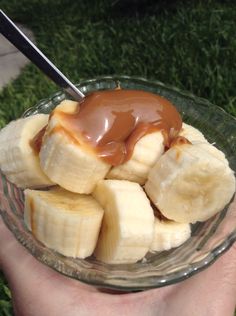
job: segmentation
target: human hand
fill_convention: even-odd
[[[101,316],[124,316],[170,316],[175,315],[188,316],[190,315],[195,316],[232,316],[234,312],[236,297],[236,247],[235,245],[225,254],[214,263],[211,267],[187,280],[177,284],[160,288],[136,293],[118,294],[105,293],[94,287],[66,277],[58,273],[39,262],[33,257],[22,247],[5,226],[0,216],[0,259],[1,267],[9,282],[10,287],[12,291],[14,308],[16,316],[60,316],[64,315],[75,316],[94,316],[92,315]]]

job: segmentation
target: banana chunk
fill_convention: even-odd
[[[94,254],[97,259],[107,263],[115,264],[118,263],[133,263],[143,258],[148,251],[152,242],[154,225],[154,217],[153,210],[148,199],[140,186],[136,183],[123,180],[101,180],[97,185],[93,193],[94,198],[101,204],[104,209],[104,215],[101,229],[97,245]]]
[[[164,251],[169,250],[173,248],[178,247],[184,243],[191,235],[191,229],[190,224],[186,223],[178,223],[173,221],[165,220],[161,220],[156,217],[155,218],[154,227],[154,231],[152,243],[150,247],[150,251]]]
[[[63,128],[63,116],[60,115],[61,112],[73,113],[74,103],[69,106],[61,104],[54,111],[50,119],[43,141],[39,156],[42,169],[51,180],[65,189],[77,193],[81,193],[90,194],[98,181],[104,178],[110,167],[110,165],[106,163],[98,157],[95,152],[94,152],[77,139],[72,136],[67,130]]]
[[[177,222],[184,223],[193,223],[197,221],[205,221],[218,212],[222,210],[232,197],[235,191],[235,178],[233,173],[225,159],[221,158],[212,152],[216,153],[217,149],[213,145],[200,143],[195,145],[190,144],[176,145],[171,148],[158,160],[156,164],[150,171],[148,179],[145,185],[146,192],[152,201],[164,216]]]
[[[202,143],[200,142],[208,143],[207,139],[204,136],[198,129],[188,124],[184,123],[182,124],[182,128],[178,135],[184,137],[192,143]]]
[[[2,171],[11,182],[22,188],[32,188],[48,186],[52,185],[53,183],[43,172],[40,166],[38,153],[33,148],[30,144],[35,135],[48,123],[48,115],[44,114],[37,114],[25,118],[21,118],[10,123],[0,131],[0,167]]]
[[[49,191],[25,190],[25,203],[24,218],[26,225],[33,235],[46,246],[55,250],[66,256],[82,258],[86,258],[92,254],[96,245],[104,211],[92,196],[76,194],[57,188]]]
[[[149,170],[151,169],[157,160],[162,154],[164,151],[164,138],[162,133],[160,131],[145,135],[135,145],[133,153],[131,157],[128,161],[121,165],[112,168],[107,175],[106,178],[111,179],[127,180],[131,181],[136,182],[142,185],[146,182],[148,175]]]
[[[78,106],[78,102],[70,100],[66,100],[68,99],[64,100],[59,104],[56,106],[56,110],[59,111],[61,111],[65,113],[74,113]]]

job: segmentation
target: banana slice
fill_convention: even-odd
[[[152,243],[150,247],[150,251],[164,251],[169,250],[173,248],[178,247],[184,243],[191,235],[191,229],[190,224],[186,223],[178,223],[173,221],[167,220],[161,220],[156,217],[155,218],[154,227],[154,231]]]
[[[216,152],[216,148],[209,144],[204,144],[200,143],[195,145],[189,144],[174,146],[165,153],[157,162],[149,174],[148,180],[145,185],[145,190],[152,201],[157,207],[163,215],[169,219],[182,223],[193,223],[197,221],[204,221],[223,209],[233,196],[235,189],[235,179],[233,171],[230,169],[228,164],[211,153],[211,151]]]
[[[211,155],[215,157],[215,158],[219,160],[224,164],[228,166],[229,166],[229,163],[225,156],[225,154],[213,145],[210,145],[209,147],[209,143],[202,143],[201,146],[202,150],[206,151],[207,152]]]
[[[34,137],[48,122],[48,115],[44,114],[36,114],[36,115],[23,118],[11,122],[0,131],[0,167],[2,171],[11,182],[21,188],[38,187],[51,186],[53,183],[43,172],[40,166],[38,154],[31,145],[31,141]]]
[[[57,105],[56,109],[57,111],[61,111],[65,113],[74,113],[79,105],[78,102],[70,100],[64,100],[59,104]]]
[[[97,185],[93,193],[93,195],[97,201],[101,204],[104,209],[104,215],[101,230],[96,248],[94,253],[96,258],[104,262],[113,264],[118,263],[133,263],[143,258],[149,249],[153,238],[154,218],[153,210],[148,199],[140,186],[136,183],[123,180],[101,180]]]
[[[97,240],[103,216],[103,210],[93,197],[91,196],[76,194],[57,188],[47,191],[25,190],[25,205],[24,218],[26,225],[33,235],[45,245],[57,251],[66,256],[84,258],[89,256],[93,253]]]
[[[43,139],[43,143],[39,154],[41,167],[47,176],[54,182],[71,192],[88,194],[92,192],[97,182],[101,179],[103,179],[110,168],[110,165],[106,163],[97,157],[96,153],[89,148],[81,141],[76,138],[63,128],[63,116],[59,114],[66,111],[72,113],[76,109],[72,103],[71,106],[60,104],[53,112],[50,118],[46,132]]]
[[[114,179],[127,180],[131,181],[136,182],[142,185],[146,182],[149,172],[159,158],[164,152],[164,138],[162,132],[154,132],[143,137],[138,141],[134,148],[134,150],[130,160],[123,164],[118,166],[111,169],[106,176],[107,179]],[[182,136],[189,140],[192,143],[197,143],[202,142],[207,143],[207,141],[203,134],[197,129],[190,125],[183,123],[182,128],[178,136]]]
[[[184,137],[192,143],[194,144],[195,143],[208,142],[206,138],[204,136],[199,130],[192,126],[185,123],[183,123],[182,126],[182,128],[178,135]]]
[[[131,157],[128,161],[121,165],[112,168],[107,174],[106,178],[111,179],[129,180],[130,181],[136,182],[142,185],[146,182],[149,170],[151,169],[157,160],[162,154],[164,151],[164,138],[162,132],[152,132],[154,133],[148,134],[143,137],[136,143],[133,153]]]

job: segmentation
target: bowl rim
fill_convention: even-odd
[[[117,75],[103,75],[97,76],[91,79],[85,79],[81,78],[78,83],[74,84],[77,88],[81,88],[81,86],[90,84],[102,80],[109,80],[116,81],[118,84],[120,80],[136,80],[142,82],[140,83],[152,84],[156,85],[172,90],[185,97],[187,97],[195,101],[201,105],[209,107],[214,107],[228,117],[236,122],[236,117],[227,112],[221,107],[209,101],[205,98],[197,96],[195,94],[184,89],[181,89],[175,86],[170,84],[166,84],[161,81],[152,79],[150,80],[144,77],[139,76]],[[34,109],[37,109],[44,105],[46,101],[47,102],[63,94],[66,96],[71,97],[62,90],[64,89],[60,89],[52,93],[46,98],[40,99],[34,106],[30,107],[25,111],[23,112],[22,117],[30,115]]]

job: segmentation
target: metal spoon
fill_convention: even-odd
[[[29,59],[43,72],[59,86],[62,88],[77,101],[81,101],[85,97],[83,93],[78,89],[75,86],[66,76],[62,74],[56,66],[33,44],[27,37],[9,18],[1,9],[0,11],[0,32],[17,48]]]

